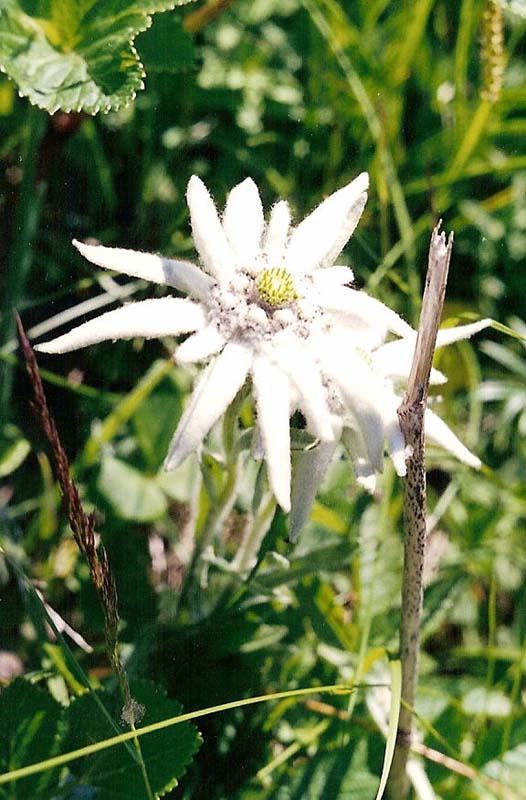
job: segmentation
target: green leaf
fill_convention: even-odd
[[[15,471],[23,462],[29,453],[31,449],[30,443],[24,438],[20,437],[14,441],[2,441],[0,444],[0,478],[5,477]]]
[[[338,800],[362,800],[375,797],[378,780],[369,770],[367,762],[367,745],[365,739],[360,742],[351,741],[347,747],[340,747],[333,753],[326,749],[318,753],[316,758],[306,758],[290,767],[285,774],[279,787],[273,787],[270,794],[265,796],[279,800],[315,800],[315,798],[338,798]]]
[[[139,471],[120,460],[112,457],[103,458],[97,483],[97,487],[113,508],[116,514],[123,519],[141,522],[148,522],[159,518],[166,512],[167,506],[166,498],[162,490],[157,484],[155,479],[144,475]]]
[[[355,552],[355,546],[345,539],[345,541],[323,545],[313,548],[307,553],[292,556],[288,564],[284,567],[272,565],[269,569],[261,568],[254,579],[256,585],[268,591],[279,586],[293,584],[312,574],[318,575],[321,571],[335,571],[341,569],[349,563]]]
[[[103,445],[112,440],[119,430],[136,412],[139,407],[150,395],[161,381],[174,369],[170,361],[156,360],[129,394],[125,396],[105,419],[95,433],[88,439],[81,457],[82,465],[87,466],[93,464],[96,460]]]
[[[58,750],[56,735],[62,708],[50,695],[21,678],[17,678],[0,694],[0,718],[2,722],[2,734],[0,738],[0,774],[47,758],[56,754]],[[16,784],[17,797],[39,797],[49,793],[51,789],[57,786],[61,770],[55,769],[19,780]],[[0,798],[13,798],[12,787],[0,787]]]
[[[147,72],[160,72],[175,73],[190,68],[194,65],[195,60],[192,37],[184,30],[180,17],[176,14],[170,14],[166,13],[155,17],[151,27],[139,36],[136,42],[136,46],[141,60]]]
[[[150,27],[152,13],[173,8],[186,0],[133,0],[123,4],[121,0],[4,0],[0,12],[0,68],[16,83],[21,94],[27,96],[32,103],[52,114],[58,110],[95,113],[117,109],[133,100],[137,91],[143,88],[144,70],[133,44],[136,35]]]
[[[156,797],[161,797],[176,786],[201,744],[201,736],[193,724],[186,722],[150,734],[140,739],[140,749],[151,789]],[[131,798],[142,800],[148,797],[140,763],[133,760],[124,746],[120,745],[87,758],[72,763],[71,768],[82,784],[96,788],[98,800],[127,800]],[[74,701],[64,713],[68,726],[68,733],[61,745],[63,751],[72,750],[112,736],[114,731],[98,710],[91,695],[86,694]],[[130,686],[134,701],[144,708],[141,727],[181,713],[181,706],[177,701],[169,699],[160,687],[142,680]],[[118,692],[111,696],[101,691],[99,695],[113,718],[120,718],[122,701]]]
[[[381,800],[384,794],[395,750],[396,740],[400,708],[401,690],[401,662],[393,659],[390,663],[391,689],[391,697],[389,717],[389,722],[385,753],[380,783],[376,796],[376,800]]]
[[[166,471],[161,468],[157,475],[156,479],[158,484],[169,498],[176,501],[184,503],[190,503],[195,493],[195,487],[199,484],[200,478],[200,469],[198,460],[196,456],[192,455],[180,466],[176,470]]]
[[[505,718],[512,712],[511,702],[509,698],[501,691],[497,689],[488,689],[483,686],[479,686],[472,689],[464,695],[461,700],[462,710],[469,715],[474,715],[482,713],[493,718]]]
[[[172,381],[165,380],[138,408],[133,415],[132,420],[138,443],[150,469],[157,470],[161,465],[165,458],[178,421],[181,413],[181,395]]]

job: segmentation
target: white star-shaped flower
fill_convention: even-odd
[[[308,432],[320,442],[311,456],[318,462],[304,484],[316,484],[322,462],[326,465],[340,436],[350,449],[358,478],[368,486],[377,471],[381,471],[385,446],[399,475],[404,475],[406,452],[396,413],[400,400],[397,386],[409,373],[416,335],[413,329],[385,305],[350,286],[354,275],[348,267],[333,264],[357,225],[367,200],[368,176],[364,172],[351,183],[328,197],[298,227],[292,227],[289,206],[282,200],[272,208],[267,224],[256,184],[249,178],[230,191],[222,219],[201,179],[192,176],[187,192],[193,236],[202,266],[145,253],[73,242],[80,252],[93,264],[178,289],[189,298],[166,297],[128,304],[89,321],[36,349],[49,353],[61,353],[109,339],[189,335],[174,353],[178,363],[205,362],[205,366],[179,423],[165,461],[166,469],[175,468],[197,449],[250,375],[255,402],[259,447],[266,462],[272,491],[285,512],[291,508],[290,416],[298,409],[304,415]],[[437,416],[427,411],[428,436],[474,467],[480,464]],[[474,333],[473,325],[439,333],[439,345]],[[389,334],[399,338],[386,343]]]

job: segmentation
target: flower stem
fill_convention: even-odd
[[[234,560],[233,565],[237,574],[242,577],[254,567],[263,538],[267,532],[271,523],[276,507],[276,502],[274,496],[270,495],[262,506],[258,514],[251,519],[251,523],[247,529],[245,535]]]
[[[406,767],[413,733],[412,718],[418,679],[420,628],[423,605],[423,572],[427,534],[426,525],[426,485],[424,443],[424,419],[430,373],[444,298],[453,240],[452,234],[446,244],[445,234],[439,232],[440,222],[433,232],[429,252],[428,270],[416,346],[406,395],[398,411],[400,426],[407,445],[413,452],[407,463],[407,475],[404,488],[404,523],[405,527],[400,640],[400,656],[402,667],[402,687],[396,746],[389,779],[389,794],[392,800],[403,800],[407,795],[409,784]]]
[[[226,475],[224,483],[218,497],[210,497],[210,506],[201,529],[194,538],[195,544],[177,606],[178,610],[189,597],[192,580],[195,589],[195,576],[200,570],[203,554],[225,522],[235,503],[240,475],[240,468],[241,456],[236,450],[236,435],[239,411],[246,394],[243,387],[225,413],[223,424],[223,444],[226,460]]]

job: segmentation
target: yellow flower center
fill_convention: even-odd
[[[270,307],[278,307],[297,299],[299,296],[290,273],[284,267],[272,267],[262,271],[256,282],[256,287],[262,301]]]

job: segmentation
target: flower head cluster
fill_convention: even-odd
[[[273,207],[266,223],[256,183],[248,179],[231,190],[221,219],[203,182],[195,176],[189,180],[187,193],[193,236],[202,266],[145,253],[73,242],[80,252],[94,264],[171,287],[189,296],[184,298],[170,296],[128,304],[89,321],[39,348],[42,352],[61,353],[108,339],[189,335],[176,349],[175,358],[181,364],[200,362],[206,364],[176,430],[164,466],[173,469],[195,450],[250,376],[255,403],[257,433],[256,440],[266,462],[271,488],[284,511],[291,509],[290,416],[297,410],[302,412],[308,432],[319,441],[316,472],[328,462],[337,441],[342,440],[350,452],[358,479],[371,489],[376,472],[381,471],[386,448],[399,475],[405,475],[406,449],[397,418],[401,387],[409,374],[416,337],[415,331],[391,309],[354,287],[351,268],[333,265],[359,221],[367,199],[368,177],[364,172],[351,183],[328,197],[300,224],[293,228],[288,204],[282,200]],[[473,466],[481,465],[434,412],[426,411],[427,436]],[[489,323],[485,321],[439,332],[438,347],[470,335]],[[434,370],[431,379],[438,383],[446,379]]]

